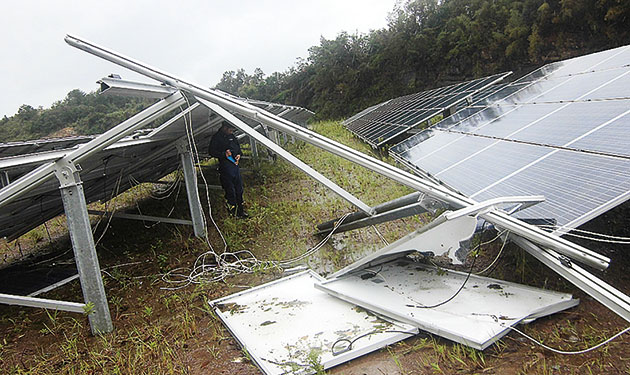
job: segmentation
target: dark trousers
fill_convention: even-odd
[[[225,197],[227,201],[230,205],[239,205],[243,203],[243,184],[241,175],[240,171],[238,167],[234,165],[231,166],[222,166],[219,168],[220,176],[220,181],[223,188],[225,192]]]

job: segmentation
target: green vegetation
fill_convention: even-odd
[[[337,119],[347,117],[369,106],[391,98],[469,79],[511,70],[519,76],[545,63],[627,44],[630,39],[630,2],[619,0],[406,0],[397,4],[389,15],[387,27],[364,34],[341,32],[333,39],[321,39],[320,44],[309,48],[307,57],[285,71],[265,75],[261,69],[256,69],[251,75],[240,69],[225,72],[216,87],[239,96],[301,106],[315,111],[318,119]],[[142,100],[104,96],[72,90],[65,99],[54,104],[51,109],[35,108],[25,103],[14,116],[0,119],[0,142],[55,136],[97,134],[131,116],[148,104]]]
[[[99,95],[95,92],[86,94],[76,89],[69,92],[64,100],[55,102],[50,109],[36,108],[25,104],[20,107],[17,114],[10,117],[4,116],[0,121],[0,142],[4,142],[34,139],[45,137],[54,137],[80,135],[90,135],[102,133],[113,126],[122,122],[148,106],[150,102],[140,99]]]
[[[283,73],[274,73],[267,78],[259,68],[250,76],[242,70],[225,72],[217,88],[242,96],[306,107],[314,111],[320,119],[344,118],[369,106],[394,97],[473,78],[511,70],[521,75],[545,63],[627,44],[630,37],[630,2],[618,0],[405,0],[390,13],[388,27],[365,34],[340,33],[334,40],[322,38],[319,45],[311,47],[307,58]]]

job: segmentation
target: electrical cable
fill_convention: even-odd
[[[463,289],[467,283],[472,273],[478,255],[477,251],[484,245],[488,244],[494,241],[507,231],[503,231],[496,236],[490,241],[483,242],[477,245],[470,253],[474,254],[473,260],[469,270],[466,277],[464,281],[456,292],[452,296],[445,300],[439,303],[432,305],[426,306],[421,304],[415,300],[411,299],[416,305],[406,305],[409,307],[426,309],[435,308],[443,305],[449,302],[455,298]],[[393,287],[390,287],[390,290],[394,291]],[[494,260],[498,259],[498,257]],[[409,299],[409,297],[405,297]]]
[[[377,226],[373,225],[371,226],[376,233],[384,244],[387,246],[389,245],[389,243],[380,232],[376,227]]]
[[[332,355],[335,356],[345,353],[352,350],[353,344],[360,339],[374,334],[383,333],[400,333],[407,334],[411,336],[415,336],[417,334],[414,332],[410,332],[399,330],[375,330],[360,335],[355,337],[351,339],[346,338],[342,338],[337,340],[332,344],[331,349]],[[349,344],[341,350],[335,351],[335,347],[344,341]]]
[[[473,256],[473,261],[470,268],[464,281],[459,288],[452,296],[445,300],[436,304],[427,306],[423,305],[406,305],[409,307],[428,309],[435,308],[443,305],[449,302],[455,298],[463,289],[464,287],[467,283],[472,273],[477,257],[477,255]]]
[[[162,280],[169,284],[174,284],[174,287],[167,287],[161,289],[172,290],[179,289],[197,283],[222,281],[228,276],[241,273],[252,273],[261,268],[281,268],[308,257],[322,247],[349,214],[344,215],[338,222],[332,232],[314,247],[302,254],[291,259],[280,261],[262,261],[257,259],[251,251],[243,250],[232,252],[227,251],[227,242],[212,215],[212,208],[209,195],[209,190],[205,176],[201,172],[201,177],[205,186],[208,209],[208,216],[223,241],[224,248],[221,254],[216,253],[210,241],[208,231],[206,231],[204,238],[209,250],[198,256],[193,264],[192,268],[177,268],[162,275]],[[184,116],[185,127],[188,143],[195,165],[199,165],[200,160],[192,128],[192,117],[189,110],[188,117]],[[190,108],[190,103],[184,92],[183,95]],[[207,227],[204,216],[204,227]]]
[[[565,228],[551,225],[540,225],[539,227],[546,229],[560,232],[561,235],[565,235],[573,237],[585,239],[600,242],[618,244],[630,244],[630,237],[626,237],[609,235],[604,234],[585,230]],[[583,234],[576,234],[581,233]]]
[[[326,243],[343,222],[351,213],[347,213],[337,222],[329,234],[315,246],[302,254],[293,258],[281,261],[263,261],[259,260],[248,250],[242,250],[235,252],[225,252],[221,254],[217,254],[211,250],[200,255],[195,261],[191,269],[181,268],[175,269],[168,272],[162,276],[162,280],[170,284],[175,284],[175,287],[163,287],[164,290],[177,290],[192,284],[196,284],[204,282],[213,282],[222,281],[227,277],[235,274],[252,273],[261,268],[276,268],[281,269],[305,258],[317,251]],[[206,263],[206,258],[211,256],[214,257],[215,263],[211,265]]]
[[[482,275],[493,267],[499,259],[502,254],[503,251],[507,242],[509,234],[509,231],[503,231],[496,237],[503,235],[505,232],[505,235],[503,243],[497,255],[490,265],[489,265],[481,271],[480,271],[474,274],[476,275]],[[491,242],[495,240],[496,240],[496,238],[491,241]]]
[[[607,344],[618,337],[627,332],[630,331],[630,327],[627,328],[619,332],[613,336],[592,347],[577,351],[565,351],[553,348],[546,345],[542,343],[521,331],[514,327],[510,326],[505,326],[514,331],[528,339],[538,345],[548,350],[558,354],[569,355],[577,355],[586,353],[597,349],[602,346]]]

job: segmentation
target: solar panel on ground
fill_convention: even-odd
[[[559,226],[573,228],[630,198],[630,92],[630,45],[547,65],[508,85],[487,100],[496,102],[487,105],[468,108],[391,148],[390,153],[403,163],[427,173],[475,200],[481,200],[508,195],[543,194],[548,200],[516,214],[521,218],[554,218]]]
[[[402,135],[409,130],[427,121],[446,110],[457,107],[479,93],[487,89],[504,78],[512,72],[508,72],[452,85],[397,98],[369,108],[352,117],[344,122],[347,129],[374,147],[379,147]]]

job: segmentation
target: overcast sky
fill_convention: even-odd
[[[320,37],[333,38],[342,31],[363,33],[385,27],[388,13],[393,9],[396,0],[227,0],[187,1],[90,0],[76,1],[23,0],[19,1],[3,1],[0,7],[0,45],[2,52],[0,60],[0,117],[14,115],[21,104],[48,107],[55,101],[63,99],[70,90],[78,88],[88,93],[97,89],[96,80],[112,73],[120,74],[124,79],[147,80],[129,71],[69,46],[63,41],[66,33],[83,38],[199,84],[213,86],[218,83],[224,71],[244,68],[250,75],[257,66],[267,74],[285,70],[294,65],[298,57],[307,58],[309,47],[319,44]]]

